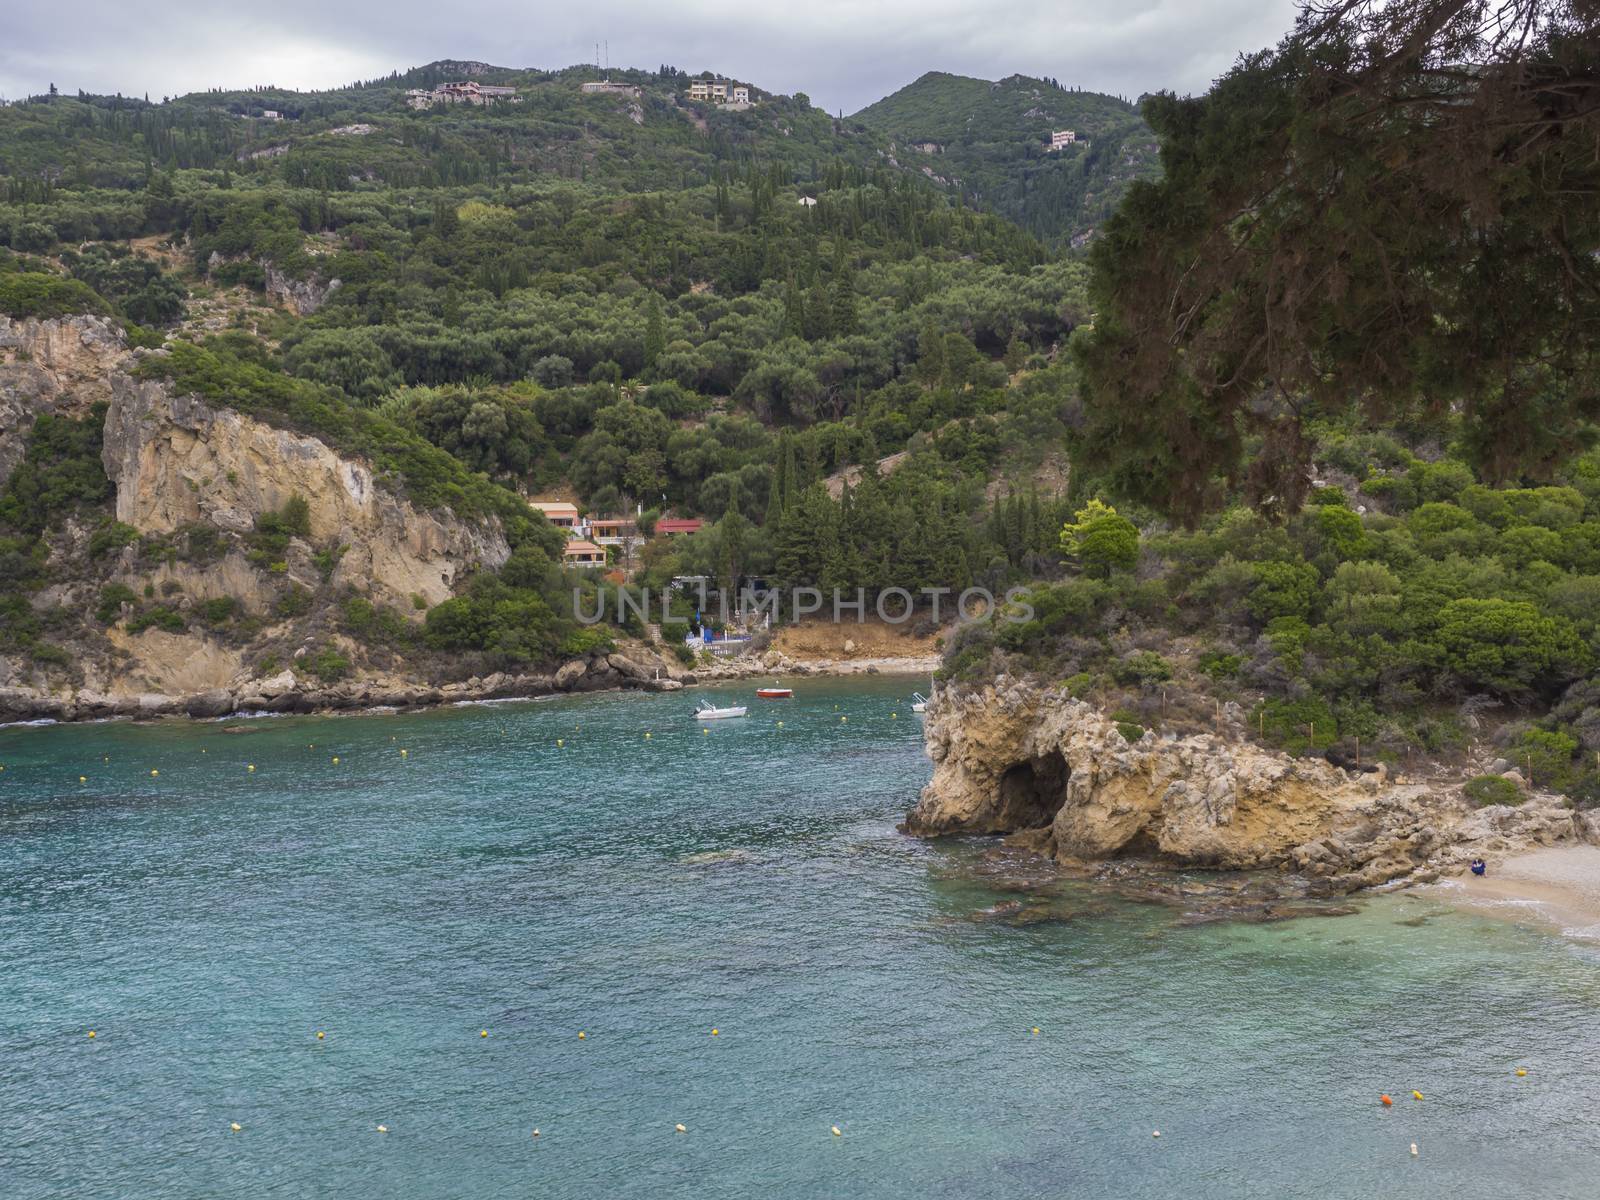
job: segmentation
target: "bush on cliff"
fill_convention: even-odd
[[[52,318],[90,313],[107,315],[111,308],[94,290],[77,280],[46,273],[26,272],[0,272],[0,314],[18,318]]]
[[[1518,786],[1511,780],[1495,775],[1481,775],[1468,780],[1463,789],[1466,799],[1479,806],[1521,804],[1526,797]]]

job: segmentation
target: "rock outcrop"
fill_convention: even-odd
[[[110,401],[113,370],[127,350],[119,327],[109,319],[94,314],[46,320],[0,318],[0,486],[7,480],[25,451],[28,430],[39,415],[47,413],[78,417],[86,416],[95,403]]]
[[[1384,772],[1346,772],[1322,760],[1293,758],[1252,744],[1210,736],[1160,737],[1150,732],[1130,744],[1112,721],[1084,702],[1002,677],[994,686],[978,690],[941,690],[929,707],[924,736],[936,771],[903,826],[911,834],[1004,833],[1063,862],[1094,862],[1123,857],[1218,869],[1283,868],[1307,876],[1312,891],[1339,893],[1458,866],[1476,853],[1497,852],[1584,836],[1577,816],[1554,796],[1535,796],[1519,807],[1473,808],[1454,786],[1394,782]]]
[[[215,408],[195,395],[174,395],[164,382],[137,380],[114,373],[102,454],[105,470],[117,488],[116,518],[145,533],[165,533],[202,522],[235,532],[250,531],[258,514],[279,509],[293,496],[302,496],[309,504],[312,539],[347,546],[329,582],[350,587],[404,613],[414,612],[413,595],[432,605],[450,597],[458,577],[475,566],[499,567],[510,553],[497,524],[461,521],[444,512],[424,512],[376,484],[368,466],[340,456],[318,439],[271,426],[230,409]]]
[[[341,286],[341,279],[333,278],[325,281],[315,276],[302,280],[289,277],[268,260],[262,260],[266,291],[300,316],[306,316],[316,312],[326,301],[331,294]]]

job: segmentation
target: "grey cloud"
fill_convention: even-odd
[[[608,43],[611,64],[649,68],[666,63],[692,71],[714,69],[778,92],[803,92],[829,110],[853,111],[933,69],[994,79],[1015,73],[1055,76],[1064,83],[1131,97],[1150,90],[1201,91],[1239,55],[1276,42],[1293,22],[1293,0],[928,0],[772,2],[596,0],[581,5],[486,0],[442,5],[433,0],[284,0],[258,7],[160,0],[139,3],[81,0],[68,11],[25,0],[21,11],[9,17],[0,55],[0,94],[14,98],[57,84],[62,89],[160,96],[268,83],[304,89],[333,86],[444,58],[479,59],[510,67],[559,67],[594,59],[596,42]]]

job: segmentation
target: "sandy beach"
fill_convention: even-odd
[[[1472,876],[1469,871],[1431,886],[1442,892],[1447,899],[1504,919],[1534,919],[1556,927],[1565,935],[1600,942],[1600,845],[1574,844],[1537,850],[1488,863],[1488,873],[1483,877]]]

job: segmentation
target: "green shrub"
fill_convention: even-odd
[[[305,667],[323,683],[328,684],[335,682],[349,673],[351,666],[350,660],[333,647],[325,647],[305,660]]]
[[[1118,731],[1125,741],[1131,743],[1139,741],[1144,735],[1146,729],[1136,722],[1120,721],[1115,724]]]
[[[107,314],[111,309],[100,296],[80,281],[46,273],[21,272],[0,274],[0,312],[16,318],[48,318],[87,313]]]
[[[696,658],[695,651],[688,645],[682,641],[672,644],[672,650],[676,658],[685,665],[692,665]]]
[[[138,634],[152,627],[171,633],[180,633],[187,627],[182,613],[165,605],[156,605],[142,612],[130,619],[126,627],[129,633]]]
[[[304,615],[310,611],[312,606],[312,593],[307,589],[298,585],[292,585],[274,601],[273,610],[274,615],[281,618],[292,618]]]
[[[326,548],[313,554],[313,562],[324,582],[329,580],[348,547],[345,544]]]
[[[89,541],[87,551],[91,559],[98,558],[109,552],[137,542],[140,536],[134,527],[115,520],[103,522],[96,528]]]
[[[1126,686],[1144,686],[1170,680],[1172,676],[1171,666],[1163,656],[1153,651],[1137,651],[1111,665],[1111,675],[1117,683]]]
[[[138,598],[131,588],[119,583],[113,583],[102,588],[95,614],[96,620],[103,624],[110,624],[119,619],[121,606],[125,604],[134,604]]]
[[[1520,788],[1511,780],[1495,775],[1481,775],[1468,780],[1464,786],[1463,791],[1468,800],[1481,807],[1491,805],[1518,805],[1526,798]]]
[[[599,651],[609,652],[615,645],[612,635],[605,628],[596,625],[582,627],[571,632],[560,643],[559,650],[562,655],[571,658],[579,657]]]
[[[1237,676],[1244,662],[1242,655],[1213,651],[1207,651],[1201,655],[1198,664],[1200,671],[1214,679],[1221,680],[1231,679]]]
[[[198,607],[198,612],[202,620],[213,626],[221,625],[233,619],[241,610],[241,605],[235,597],[224,596],[203,601]]]

